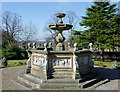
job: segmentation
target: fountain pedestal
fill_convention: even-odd
[[[58,42],[56,46],[56,50],[61,51],[65,50],[63,42],[64,42],[65,38],[62,34],[63,33],[59,33],[57,37],[56,38],[57,43]]]

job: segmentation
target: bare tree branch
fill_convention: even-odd
[[[11,42],[9,41],[14,42],[16,38],[14,37],[16,36],[18,32],[23,31],[21,30],[22,28],[21,24],[20,26],[21,21],[20,23],[21,19],[21,16],[10,12],[8,11],[7,11],[3,13],[3,21],[2,26],[3,24],[3,30],[7,32],[7,35],[9,35],[7,38],[8,42]],[[12,39],[9,39],[10,38]]]

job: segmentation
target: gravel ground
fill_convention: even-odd
[[[23,72],[26,70],[26,66],[19,66],[17,67],[12,67],[8,68],[0,69],[1,72],[2,70],[2,90],[27,90],[25,88],[20,85],[19,85],[11,80],[18,76]]]
[[[17,66],[19,67],[15,67],[0,69],[0,73],[2,70],[2,90],[28,90],[22,86],[21,86],[11,80],[18,76],[23,72],[26,70],[26,66]],[[120,75],[120,71],[111,69],[101,68],[95,67],[95,71],[98,72],[98,76],[100,76],[104,77],[105,80],[107,78],[111,81],[107,83],[96,88],[95,90],[120,90],[118,85],[119,84],[120,84]],[[1,80],[1,76],[0,78]],[[119,82],[118,84],[118,82],[118,80]]]

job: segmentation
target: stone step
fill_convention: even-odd
[[[76,80],[72,79],[48,79],[48,80],[44,82],[49,83],[79,83],[79,79]]]
[[[39,77],[32,74],[24,74],[24,78],[25,76],[26,78],[34,81],[41,84],[42,83],[45,81],[43,80]]]
[[[81,88],[86,88],[91,86],[97,83],[103,79],[100,78],[96,78],[89,80],[82,83],[80,85]]]
[[[82,88],[79,88],[79,87],[64,87],[62,90],[77,90],[77,91],[75,91],[75,92],[78,92],[79,91],[80,92],[80,90],[84,90]],[[74,92],[74,91],[73,92]]]
[[[55,73],[56,72],[61,71],[69,72],[73,72],[73,69],[71,68],[54,68]]]
[[[67,79],[70,79],[71,77],[71,80],[73,75],[72,70],[73,72],[72,68],[54,68],[54,72],[52,74],[53,78],[58,79],[56,78],[61,79],[65,79],[63,78]]]
[[[86,82],[84,81],[90,80],[96,77],[95,76],[94,74],[88,74],[83,76],[82,77],[79,81],[81,83],[82,82]]]
[[[57,71],[59,72],[54,72],[51,74],[56,75],[73,75],[73,72],[69,72],[61,71]]]
[[[102,80],[99,82],[85,89],[88,90],[90,89],[93,90],[97,87],[110,81],[109,79],[106,79]]]
[[[21,81],[17,78],[16,78],[12,80],[14,82],[18,84],[16,85],[19,85],[23,87],[27,90],[29,90],[33,89],[33,87],[29,85],[24,82]]]
[[[40,84],[37,82],[27,78],[24,76],[18,76],[18,80],[19,80],[24,83],[28,85],[33,87],[34,88],[40,89],[38,88],[40,88]]]
[[[81,79],[81,76],[80,75],[76,75],[75,78],[76,79]]]
[[[74,87],[79,88],[79,84],[77,83],[63,83],[65,84],[61,83],[44,83],[41,85],[41,89],[61,89],[65,88]]]
[[[58,79],[56,78],[61,79],[72,79],[72,75],[53,75],[52,74],[53,78]]]
[[[89,77],[87,81],[83,81],[81,82],[82,79],[75,79],[77,80],[71,79],[54,79],[56,78],[52,79],[49,79],[45,81],[40,84],[39,83],[41,79],[40,79],[37,77],[31,74],[25,74],[23,75],[22,75],[18,77],[19,81],[19,83],[17,80],[17,84],[18,83],[28,88],[30,89],[28,90],[41,89],[69,89],[74,90],[78,89],[79,90],[84,88],[86,90],[88,89],[89,90],[93,89],[98,86],[109,81],[108,79],[104,80],[103,80],[100,78],[89,79]],[[33,78],[35,78],[36,81],[35,82]],[[91,74],[90,76],[92,76]]]

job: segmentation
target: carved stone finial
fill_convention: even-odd
[[[33,42],[33,48],[36,48],[36,44],[37,43]]]
[[[44,42],[44,47],[45,47],[44,51],[47,51],[47,45],[49,44],[45,43]]]
[[[72,47],[70,46],[70,42],[68,42],[68,48]]]
[[[49,46],[49,48],[52,48],[52,43],[50,41]]]
[[[28,49],[32,48],[31,47],[31,43],[28,43]]]
[[[75,43],[74,44],[74,51],[78,50],[77,49],[77,45],[79,44]]]
[[[92,45],[94,44],[90,43],[89,44],[89,49],[92,50],[93,50]]]

